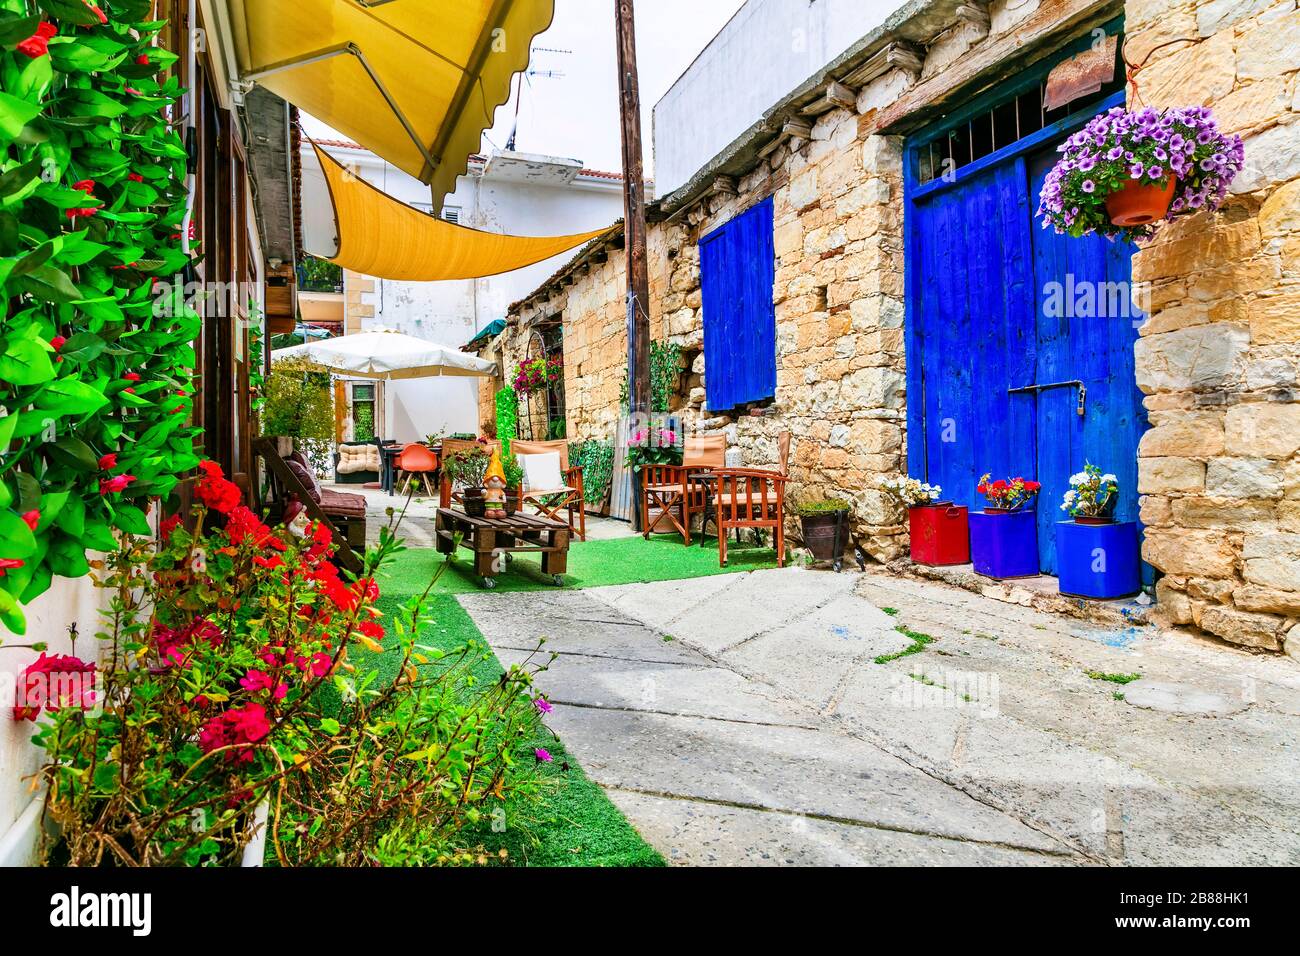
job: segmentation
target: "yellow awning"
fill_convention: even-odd
[[[482,131],[491,126],[496,108],[508,99],[513,74],[527,67],[532,37],[548,28],[554,12],[552,0],[229,0],[242,80],[257,82],[430,186],[435,213],[466,167],[468,156],[478,150]]]
[[[430,281],[484,277],[529,266],[604,234],[610,227],[578,234],[546,237],[527,237],[489,233],[448,222],[400,202],[349,171],[325,151],[313,144],[324,175],[335,213],[339,246],[332,260],[343,267],[365,275],[397,280]]]

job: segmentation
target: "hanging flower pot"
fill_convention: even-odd
[[[1175,180],[1171,175],[1159,183],[1145,183],[1131,178],[1104,199],[1105,208],[1113,225],[1124,227],[1142,226],[1165,218],[1174,196]]]
[[[1175,108],[1158,111],[1150,107],[1132,113],[1118,107],[1096,117],[1059,147],[1062,157],[1045,176],[1038,213],[1044,225],[1078,238],[1089,233],[1132,240],[1151,238],[1159,221],[1219,208],[1227,195],[1228,187],[1243,167],[1244,149],[1240,136],[1221,134],[1208,107]]]

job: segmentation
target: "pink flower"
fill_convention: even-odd
[[[553,710],[553,706],[544,698],[540,697],[534,700],[534,704],[540,714],[550,714]]]
[[[118,475],[110,479],[102,480],[100,484],[100,494],[104,495],[121,492],[132,482],[136,480],[135,476],[131,475]]]
[[[28,665],[18,676],[13,716],[15,720],[35,721],[43,707],[51,711],[70,704],[87,710],[94,706],[95,699],[93,675],[97,666],[69,655],[48,656],[42,651],[37,660]]]
[[[250,670],[246,674],[239,682],[241,687],[250,693],[255,693],[262,690],[270,689],[273,685],[271,678],[264,672],[260,670]]]
[[[537,762],[552,762],[553,758],[547,749],[538,747],[534,751]]]
[[[251,762],[254,756],[250,745],[258,743],[270,733],[271,726],[263,706],[257,703],[250,703],[242,707],[231,709],[207,721],[199,731],[199,744],[205,754],[224,747],[237,747],[225,754],[225,760],[230,763],[242,763]]]

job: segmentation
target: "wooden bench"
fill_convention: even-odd
[[[271,493],[271,502],[275,511],[271,516],[273,520],[280,520],[290,495],[302,503],[308,516],[328,527],[339,546],[336,557],[343,566],[354,573],[360,574],[366,543],[366,512],[364,495],[339,492],[326,488],[320,488],[321,501],[317,502],[307,488],[279,454],[275,438],[262,438],[253,442],[254,453],[265,461]]]

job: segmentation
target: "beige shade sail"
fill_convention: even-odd
[[[496,108],[509,99],[512,76],[527,67],[533,37],[549,27],[553,14],[553,0],[228,0],[242,80],[258,83],[430,186],[435,213],[466,168],[468,156],[478,150],[483,129],[491,126]]]
[[[346,168],[318,146],[313,145],[325,177],[335,215],[338,244],[331,261],[360,274],[395,280],[424,281],[478,278],[515,270],[541,261],[604,234],[610,227],[583,233],[548,237],[527,237],[490,233],[450,223],[392,198]]]

